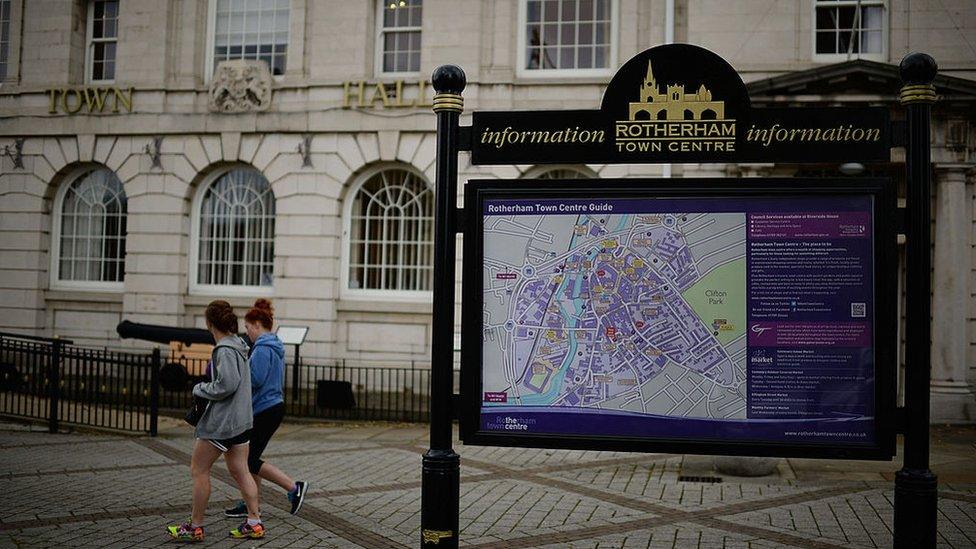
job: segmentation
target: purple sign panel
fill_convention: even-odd
[[[816,196],[781,198],[753,197],[574,199],[486,199],[483,204],[483,326],[480,430],[487,432],[519,434],[728,439],[774,442],[874,443],[875,432],[873,199],[868,195]]]

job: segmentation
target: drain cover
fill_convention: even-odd
[[[708,483],[722,483],[722,477],[702,476],[679,476],[678,479],[679,482],[685,482]]]

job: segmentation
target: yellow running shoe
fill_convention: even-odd
[[[252,526],[246,520],[235,529],[230,531],[230,536],[237,539],[243,539],[247,538],[254,539],[258,539],[264,537],[265,533],[265,529],[261,523],[256,524]]]
[[[201,527],[192,527],[191,523],[189,521],[176,525],[171,525],[166,528],[170,536],[175,540],[188,543],[200,542],[204,541],[204,529]]]

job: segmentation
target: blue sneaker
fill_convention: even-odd
[[[307,482],[301,481],[296,481],[296,490],[288,492],[287,497],[291,504],[291,514],[296,515],[299,511],[304,501],[309,485]]]

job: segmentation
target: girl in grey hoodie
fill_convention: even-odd
[[[227,301],[212,301],[205,312],[207,326],[216,343],[212,356],[212,381],[199,383],[193,389],[194,396],[207,400],[207,408],[195,428],[196,439],[190,465],[193,484],[192,518],[186,523],[167,527],[170,535],[179,541],[194,542],[204,540],[203,524],[204,516],[211,490],[210,473],[213,464],[223,453],[229,471],[239,486],[247,508],[247,520],[229,533],[236,538],[262,538],[265,532],[258,509],[258,489],[248,470],[247,464],[252,415],[250,376],[246,357],[247,347],[237,335],[238,319]]]

